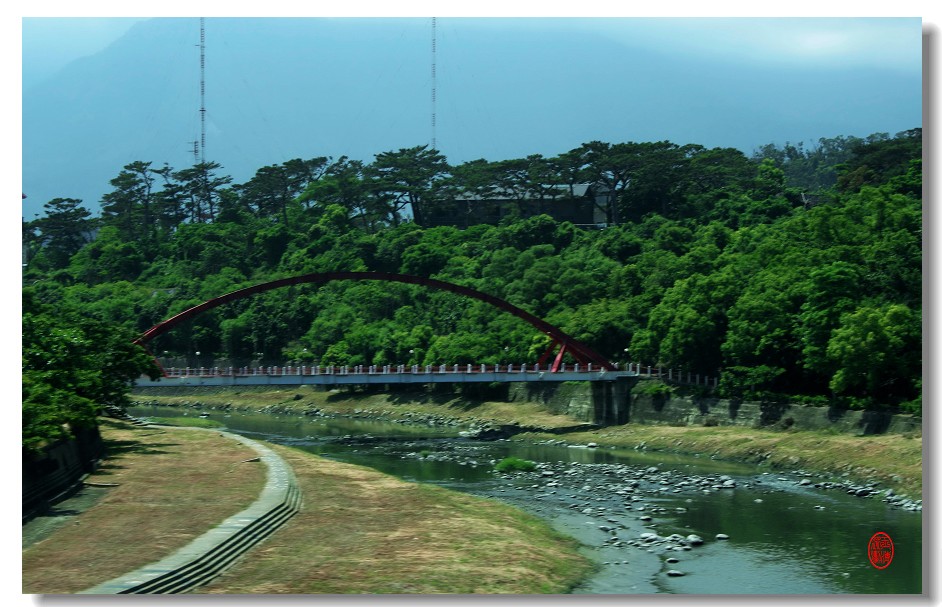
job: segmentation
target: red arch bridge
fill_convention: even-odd
[[[137,386],[200,385],[291,385],[308,384],[331,385],[428,383],[571,381],[614,381],[620,377],[637,376],[639,369],[618,370],[617,365],[549,323],[499,298],[462,286],[429,278],[381,272],[329,272],[304,275],[276,280],[238,290],[204,302],[155,325],[134,342],[146,349],[149,341],[200,314],[223,304],[271,290],[301,284],[321,284],[333,281],[358,281],[369,280],[412,284],[448,291],[484,302],[525,321],[551,339],[550,345],[537,362],[499,365],[450,364],[446,365],[324,366],[291,366],[184,368],[164,369],[164,376],[156,380],[142,378],[137,381]],[[577,362],[568,364],[562,359],[567,353]]]

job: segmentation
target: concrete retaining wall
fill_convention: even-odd
[[[531,384],[511,384],[509,388],[509,398],[510,402],[521,401],[540,403],[553,413],[567,415],[577,420],[592,423],[596,423],[596,415],[591,386],[586,383],[540,384]]]
[[[670,397],[665,399],[639,394],[632,394],[629,422],[650,425],[687,425],[769,427],[784,429],[815,430],[829,429],[844,433],[867,434],[921,432],[921,419],[908,415],[899,415],[876,411],[851,411],[831,408],[782,403],[746,402],[709,398]]]
[[[778,403],[746,402],[709,398],[672,397],[661,398],[639,393],[634,381],[623,384],[611,383],[520,384],[510,387],[509,396],[511,401],[521,400],[538,402],[554,413],[564,414],[584,422],[606,425],[632,423],[651,425],[703,425],[716,426],[733,425],[751,427],[791,428],[809,430],[829,429],[844,433],[865,434],[921,432],[921,419],[908,415],[897,415],[874,411],[850,411],[831,408]]]
[[[95,469],[97,462],[103,451],[103,444],[97,427],[75,431],[75,439],[60,441],[48,447],[39,455],[24,451],[22,459],[22,517],[25,522],[46,508],[52,503],[59,501],[82,486],[82,479]]]

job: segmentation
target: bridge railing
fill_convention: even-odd
[[[177,367],[165,368],[164,377],[229,377],[274,376],[360,375],[389,375],[476,374],[492,373],[507,374],[535,374],[551,372],[551,367],[547,365],[521,363],[517,364],[489,365],[479,364],[419,365],[302,365],[219,367]],[[587,364],[570,364],[562,363],[559,372],[595,374],[602,373],[607,370],[599,365]]]
[[[715,376],[710,376],[697,374],[679,369],[669,368],[665,369],[661,367],[628,362],[627,366],[627,370],[641,377],[661,379],[663,381],[672,383],[703,386],[707,387],[716,388],[718,384],[719,378]]]

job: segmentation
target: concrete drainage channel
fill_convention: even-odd
[[[248,438],[218,430],[205,430],[219,433],[239,441],[253,448],[268,467],[267,481],[258,500],[246,509],[228,519],[172,555],[127,574],[81,592],[78,594],[163,594],[184,593],[207,583],[220,574],[246,552],[278,529],[301,508],[302,497],[293,472],[288,464],[269,448]]]

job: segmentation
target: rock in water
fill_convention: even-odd
[[[718,540],[727,540],[729,539],[729,535],[723,533],[719,533],[714,537]]]
[[[668,572],[667,570],[667,575],[673,577],[678,577],[683,576],[686,574],[685,573],[678,570],[669,570]]]
[[[686,537],[688,543],[691,545],[701,545],[705,541],[701,537],[694,534],[691,534]]]

